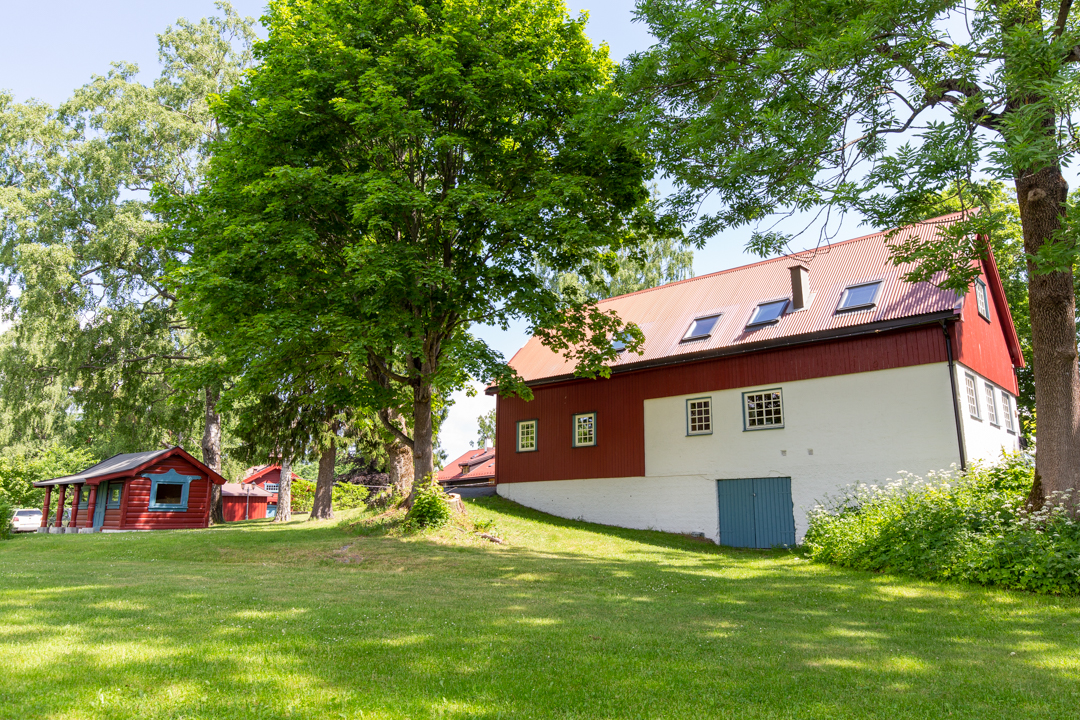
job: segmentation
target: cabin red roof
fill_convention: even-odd
[[[466,478],[480,480],[485,480],[495,477],[495,448],[480,448],[468,451],[454,461],[447,464],[445,468],[437,474],[436,479],[439,483]],[[462,472],[467,466],[468,472]]]
[[[913,265],[893,265],[885,231],[826,246],[600,301],[600,309],[614,311],[625,321],[637,324],[646,336],[641,354],[623,353],[612,366],[613,372],[711,357],[860,332],[877,327],[884,329],[956,316],[962,308],[963,299],[930,283],[908,283],[901,278]],[[572,378],[574,364],[546,347],[534,335],[509,363],[528,383],[549,382]],[[810,304],[795,312],[790,306],[777,323],[747,327],[759,303],[793,297],[790,267],[798,264],[808,269]],[[845,288],[874,281],[883,283],[874,306],[870,309],[837,312]],[[896,240],[915,234],[928,241],[940,235],[941,230],[962,218],[963,213],[954,213],[900,229]],[[691,341],[683,340],[694,318],[721,314],[709,337]]]
[[[276,470],[280,471],[281,465],[267,465],[249,469],[250,473],[243,480],[244,483],[253,483],[257,482],[267,475]],[[291,479],[303,479],[293,471]]]

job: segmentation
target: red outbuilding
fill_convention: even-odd
[[[266,465],[249,469],[247,475],[242,482],[246,484],[252,484],[269,493],[269,497],[266,502],[267,507],[265,517],[275,517],[278,506],[278,493],[280,485],[281,465]],[[292,480],[298,480],[303,478],[292,472]]]
[[[178,446],[162,450],[116,455],[79,473],[34,483],[35,487],[43,487],[46,491],[40,532],[85,532],[201,528],[209,526],[211,488],[213,484],[224,485],[224,478]],[[50,502],[54,487],[59,492],[58,509],[70,503],[70,514],[67,526],[63,526],[63,511],[59,510],[50,528]]]
[[[249,483],[226,483],[222,488],[223,514],[225,522],[255,519],[260,519],[271,517],[268,513],[268,502],[273,495],[257,485]]]
[[[486,447],[468,451],[447,466],[437,474],[436,479],[444,488],[480,485],[496,485],[496,471],[495,448],[491,447]]]

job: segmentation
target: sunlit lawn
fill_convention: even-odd
[[[65,536],[25,536],[0,545],[0,718],[938,718],[1077,718],[1080,714],[1080,602],[857,573],[809,563],[791,554],[722,549],[694,539],[562,521],[493,498],[468,504],[471,518],[492,519],[507,543],[498,546],[456,527],[425,536],[356,536],[334,522],[273,526],[262,520],[204,531]]]

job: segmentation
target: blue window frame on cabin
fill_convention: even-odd
[[[179,474],[174,468],[164,473],[144,474],[151,479],[151,490],[148,510],[153,511],[187,511],[188,504],[190,483],[195,480],[199,480],[202,476],[188,476]]]
[[[122,506],[123,490],[124,484],[120,482],[109,482],[106,492],[106,509],[118,509]]]

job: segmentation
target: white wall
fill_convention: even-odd
[[[797,536],[800,541],[806,530],[806,512],[820,499],[855,481],[874,483],[897,477],[900,470],[923,474],[959,463],[959,453],[947,363],[941,363],[769,385],[782,389],[785,415],[785,428],[743,431],[742,393],[753,388],[707,392],[644,401],[646,477],[499,484],[498,492],[512,500],[556,515],[622,526],[680,532],[700,532],[717,541],[719,535],[716,480],[772,476],[791,477]],[[686,436],[686,398],[712,397],[714,430],[713,435]]]
[[[960,404],[962,424],[968,461],[990,463],[1000,458],[1001,450],[1015,451],[1019,449],[1019,441],[1017,433],[1019,429],[1019,420],[1016,414],[1016,398],[967,367],[956,363],[957,391]],[[976,393],[980,418],[973,417],[969,411],[965,378],[965,374],[971,374],[975,379]],[[994,390],[994,400],[997,411],[997,425],[991,424],[987,407],[987,400],[985,388],[989,384]],[[1006,429],[1006,425],[1001,402],[1002,395],[1009,396],[1014,432],[1010,434]]]

